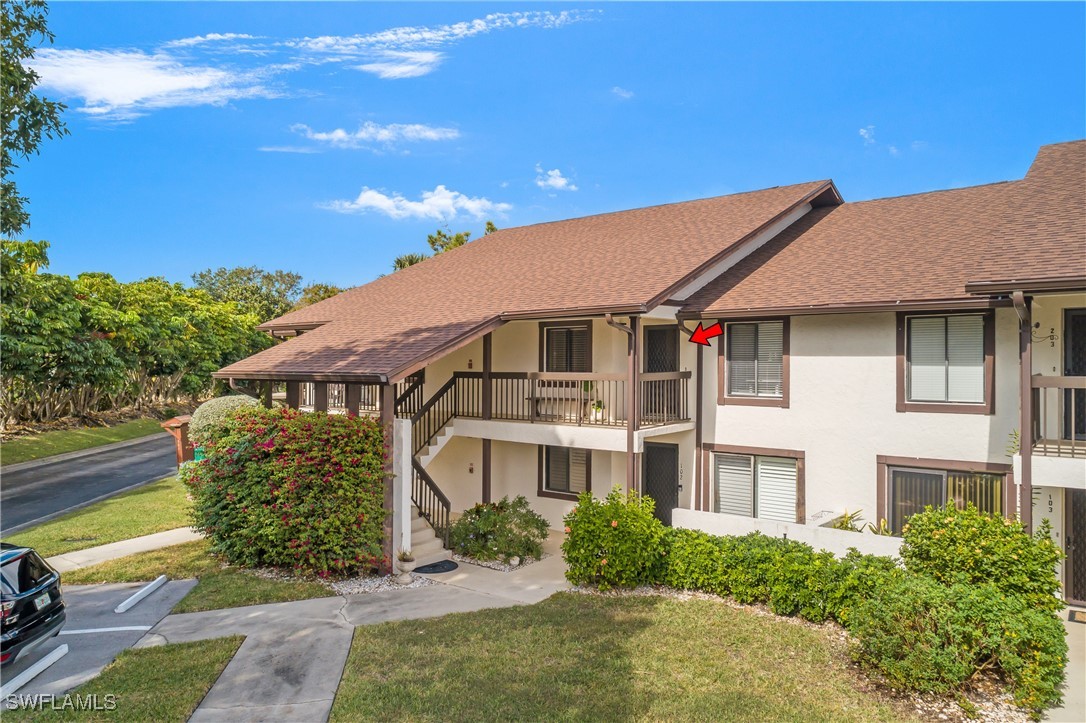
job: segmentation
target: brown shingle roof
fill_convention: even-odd
[[[711,317],[764,311],[828,308],[977,298],[966,291],[967,282],[1013,279],[1043,279],[1086,275],[1086,140],[1042,147],[1024,180],[846,204],[815,210],[690,298],[683,315]]]
[[[242,378],[286,378],[293,375],[394,376],[434,354],[476,334],[505,315],[548,313],[555,316],[591,309],[601,311],[638,310],[672,292],[675,286],[796,206],[809,201],[838,202],[837,192],[827,180],[720,197],[502,230],[431,259],[270,322],[263,328],[286,329],[319,327],[223,369],[216,376]]]

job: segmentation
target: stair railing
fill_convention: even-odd
[[[421,514],[440,537],[445,548],[449,548],[449,533],[451,504],[449,500],[436,484],[423,467],[416,457],[412,457],[412,501]]]

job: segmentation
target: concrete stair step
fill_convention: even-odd
[[[413,537],[412,542],[412,552],[417,560],[445,552],[442,542],[438,537],[431,537],[430,539],[416,541]]]
[[[419,532],[427,531],[431,534],[433,534],[433,530],[423,516],[413,515],[411,522],[411,530],[412,536]]]

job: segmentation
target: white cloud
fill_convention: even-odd
[[[339,148],[357,148],[373,143],[391,145],[400,142],[436,141],[456,139],[460,135],[458,129],[430,126],[423,124],[394,124],[382,125],[371,122],[365,122],[355,132],[337,128],[327,132],[316,131],[304,124],[296,124],[290,127],[292,131],[302,134],[308,139]]]
[[[875,125],[869,125],[859,129],[859,134],[863,139],[865,145],[871,145],[876,143],[875,136]]]
[[[319,153],[320,149],[308,146],[262,146],[256,150],[264,152],[285,153],[306,154],[312,154]]]
[[[209,33],[209,34],[184,38],[167,42],[162,47],[166,48],[171,47],[190,47],[209,43],[239,41],[240,40],[253,40],[257,37],[249,34],[235,33]]]
[[[364,213],[368,211],[375,211],[396,219],[417,218],[422,219],[451,220],[462,214],[481,220],[489,216],[506,212],[512,208],[511,204],[496,202],[480,197],[470,197],[458,192],[449,190],[443,185],[439,185],[432,191],[424,191],[418,201],[412,201],[397,193],[389,195],[365,186],[355,200],[337,200],[318,205],[323,208],[341,213]]]
[[[916,152],[925,151],[928,147],[928,142],[920,140],[914,140],[910,145],[912,151]]]
[[[92,116],[115,120],[133,119],[152,109],[181,106],[220,105],[236,99],[262,97],[276,97],[280,94],[264,86],[257,72],[242,72],[212,67],[187,65],[163,53],[149,54],[139,51],[103,50],[60,50],[47,48],[38,51],[30,65],[40,74],[42,87],[84,101],[80,111]]]
[[[529,27],[556,28],[585,20],[593,16],[596,11],[571,10],[556,13],[548,11],[493,13],[481,18],[440,26],[399,27],[363,35],[309,37],[287,42],[289,46],[314,52],[348,54],[355,54],[378,50],[399,50],[447,45],[464,39],[498,30]]]
[[[628,100],[634,97],[634,92],[620,87],[616,86],[611,89],[611,93],[624,100]]]
[[[355,69],[374,74],[383,79],[398,79],[420,77],[436,70],[444,58],[444,54],[436,51],[383,51],[377,61],[354,66]]]
[[[901,155],[899,149],[894,145],[888,145],[887,149],[890,155],[895,156]]]
[[[545,171],[539,163],[535,168],[537,175],[535,182],[538,187],[545,190],[560,190],[577,191],[578,187],[569,181],[569,179],[564,177],[559,169],[553,169]]]

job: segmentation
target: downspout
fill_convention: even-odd
[[[703,346],[698,343],[696,351],[695,384],[695,441],[694,486],[692,493],[692,509],[700,511],[702,500],[702,444],[703,388]],[[679,329],[689,337],[693,335],[693,330],[687,328],[685,321],[679,320]]]
[[[1033,437],[1032,412],[1032,335],[1031,312],[1023,291],[1014,291],[1010,296],[1019,320],[1020,380],[1020,444],[1019,517],[1027,533],[1032,535],[1032,482],[1031,477]]]
[[[635,411],[636,407],[636,379],[635,368],[636,334],[631,325],[627,325],[615,321],[612,314],[608,313],[603,316],[608,325],[621,331],[628,335],[628,359],[626,400],[627,418],[627,491],[636,490],[636,482],[635,436],[637,423]]]

